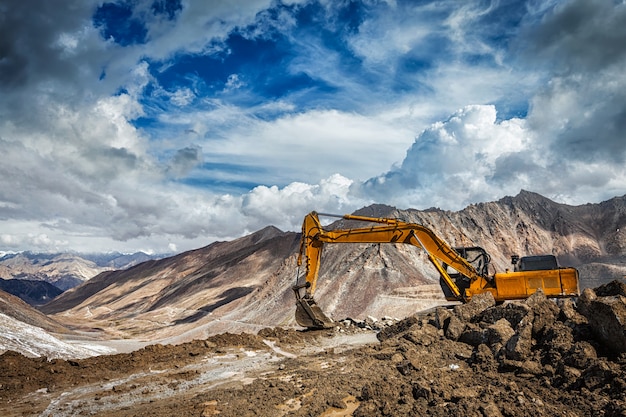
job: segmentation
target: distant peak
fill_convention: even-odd
[[[255,244],[284,234],[284,232],[278,228],[274,226],[270,225],[263,228],[251,234],[250,237],[253,240]]]
[[[373,204],[362,208],[354,212],[355,216],[356,215],[371,217],[388,217],[398,211],[396,207],[383,204]]]
[[[558,204],[550,199],[545,197],[538,193],[522,189],[517,195],[513,197],[507,196],[497,201],[506,204],[510,204],[514,203],[521,204],[533,204],[531,205],[540,204]]]
[[[547,198],[538,193],[522,189],[515,198],[521,199],[522,198],[529,199],[527,198],[542,199],[547,199]]]

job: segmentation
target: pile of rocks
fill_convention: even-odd
[[[385,316],[380,319],[378,319],[372,316],[367,316],[365,320],[361,320],[349,318],[344,319],[339,321],[340,326],[337,331],[341,332],[351,329],[359,329],[369,331],[378,331],[383,329],[394,325],[400,321],[400,319]]]
[[[515,415],[520,412],[547,414],[577,409],[588,415],[609,415],[626,416],[626,284],[616,281],[598,288],[585,290],[578,299],[550,300],[540,290],[527,299],[498,305],[490,293],[475,296],[469,303],[455,306],[451,309],[439,308],[426,315],[416,315],[384,328],[378,334],[382,351],[394,352],[388,357],[396,357],[394,365],[399,373],[398,387],[412,386],[411,394],[402,398],[403,405],[394,405],[394,412],[425,411],[433,416],[437,405],[449,413],[481,411],[483,415]],[[384,403],[367,392],[360,398],[370,405]],[[426,363],[433,358],[439,358],[441,371]],[[470,400],[477,396],[484,401],[479,407]],[[457,378],[448,373],[456,369]],[[464,392],[471,392],[468,398],[462,397]],[[473,381],[463,381],[464,375]]]

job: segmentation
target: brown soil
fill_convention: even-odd
[[[577,305],[569,300],[556,303],[538,294],[525,301],[496,306],[489,297],[475,297],[472,303],[413,316],[377,331],[363,329],[348,320],[333,330],[306,332],[278,328],[261,330],[258,334],[224,334],[180,345],[153,345],[131,353],[72,360],[31,359],[10,351],[0,356],[0,416],[38,415],[47,416],[91,415],[122,416],[370,416],[424,415],[441,416],[626,416],[626,353],[613,348],[626,334],[626,327],[612,335],[598,333],[585,314],[597,314],[601,310],[606,320],[621,319],[626,300],[619,292],[583,294]]]

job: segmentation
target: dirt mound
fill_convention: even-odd
[[[195,341],[179,345],[150,345],[136,351],[129,353],[106,356],[97,356],[84,359],[69,360],[55,359],[48,361],[45,357],[35,358],[26,357],[16,352],[8,351],[0,356],[0,396],[2,400],[10,400],[38,390],[44,390],[48,392],[59,391],[71,386],[118,378],[131,374],[148,370],[153,372],[174,367],[181,367],[195,361],[198,356],[222,351],[226,348],[244,347],[253,350],[261,350],[268,349],[262,338],[254,335],[225,333],[211,337],[202,341]]]

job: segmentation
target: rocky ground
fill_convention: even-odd
[[[0,356],[0,416],[40,415],[45,416],[103,415],[110,416],[388,416],[409,415],[457,416],[626,416],[626,284],[615,282],[592,290],[586,289],[578,300],[548,300],[539,293],[525,301],[495,305],[492,296],[476,296],[470,304],[437,309],[395,322],[356,322],[348,319],[332,330],[306,332],[279,328],[266,328],[255,334],[223,334],[179,345],[152,345],[131,353],[72,360],[29,358],[10,351]]]

